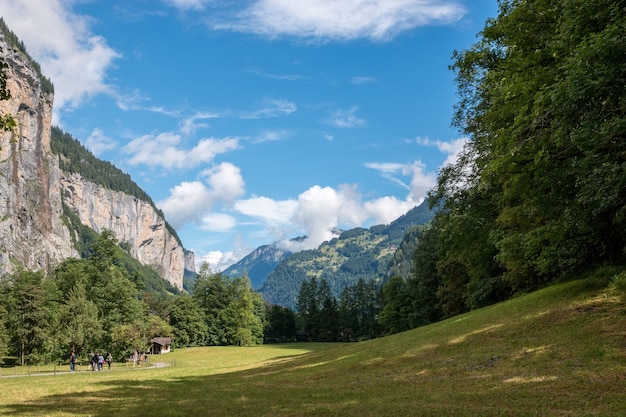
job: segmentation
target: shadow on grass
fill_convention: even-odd
[[[102,381],[94,381],[94,392],[57,394],[44,396],[32,401],[19,402],[5,404],[1,407],[7,415],[16,416],[91,416],[97,417],[120,416],[256,416],[265,415],[274,407],[278,406],[288,413],[279,415],[298,415],[299,400],[268,384],[266,369],[260,368],[227,374],[196,376],[168,376],[164,379],[156,372],[152,378],[141,380],[118,379]],[[65,378],[63,383],[72,383],[71,378]],[[288,373],[289,365],[282,370]],[[292,386],[295,390],[300,387]]]

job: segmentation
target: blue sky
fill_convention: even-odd
[[[54,123],[78,139],[99,158],[110,161],[127,173],[152,197],[198,262],[207,261],[213,270],[222,270],[262,244],[278,242],[292,250],[312,248],[333,237],[334,230],[388,223],[420,203],[434,183],[442,165],[453,162],[465,139],[450,123],[457,98],[453,72],[448,69],[453,51],[466,49],[474,43],[487,18],[497,15],[497,0],[117,0],[2,0],[0,14],[55,85]],[[305,235],[309,238],[294,248],[288,239]]]

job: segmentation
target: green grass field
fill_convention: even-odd
[[[626,308],[622,293],[607,289],[599,279],[586,279],[553,286],[544,290],[415,330],[372,341],[347,344],[286,344],[245,348],[231,347],[190,348],[151,358],[168,362],[171,366],[156,369],[132,368],[117,363],[111,372],[83,372],[42,376],[0,378],[0,415],[19,416],[360,416],[626,416]]]

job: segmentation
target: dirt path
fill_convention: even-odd
[[[109,370],[105,368],[101,371],[81,370],[76,372],[64,371],[42,372],[38,373],[22,374],[8,374],[0,373],[0,379],[6,378],[25,377],[52,376],[58,375],[73,374],[71,373],[81,374],[95,372],[93,373],[104,372],[112,372],[116,369]],[[164,368],[169,366],[169,363],[163,362],[151,362],[148,366],[140,367],[136,367],[135,370],[140,370],[160,368]]]

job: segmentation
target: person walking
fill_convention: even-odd
[[[93,352],[94,351],[90,351],[88,355],[89,369],[92,371],[94,371],[94,358],[95,356]]]
[[[112,358],[111,352],[107,353],[106,361],[108,365],[108,370],[112,369],[111,368]]]
[[[74,351],[72,351],[70,357],[70,370],[72,373],[75,372],[76,363],[77,359],[76,355]]]

